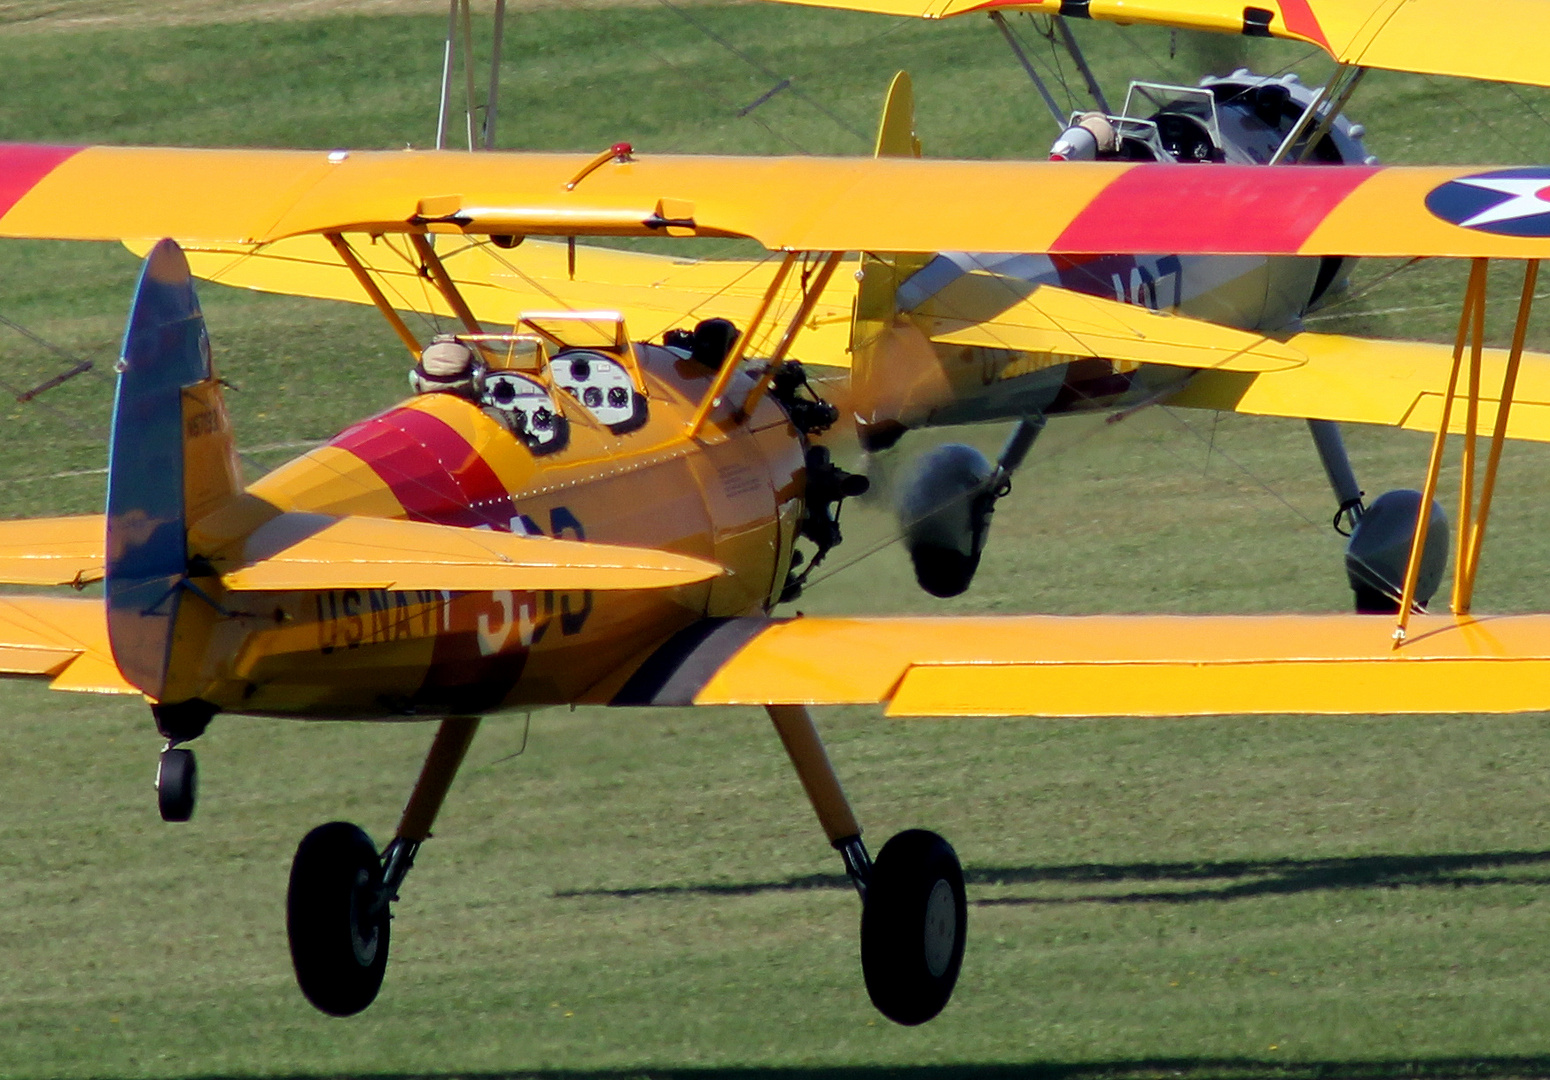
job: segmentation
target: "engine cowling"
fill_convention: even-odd
[[[944,598],[958,595],[967,590],[980,563],[995,499],[992,487],[997,467],[978,450],[965,444],[944,444],[914,460],[902,483],[894,506],[919,585],[930,594]]]

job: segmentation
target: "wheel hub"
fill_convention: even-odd
[[[951,962],[955,947],[957,912],[953,890],[949,882],[939,878],[933,887],[926,904],[924,932],[924,957],[928,971],[933,978],[940,978],[947,970]]]
[[[370,885],[370,876],[367,870],[361,868],[357,872],[351,896],[350,916],[351,944],[356,961],[363,967],[370,966],[375,960],[379,938],[378,928],[375,920],[370,917],[374,899]]]

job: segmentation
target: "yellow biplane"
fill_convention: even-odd
[[[1451,615],[1412,615],[1431,519],[1420,513],[1407,549],[1397,620],[1355,616],[1215,617],[770,618],[769,608],[799,585],[797,546],[833,547],[839,502],[865,487],[808,440],[835,419],[788,359],[847,251],[1087,254],[1136,246],[1125,222],[1083,227],[1089,207],[1111,186],[1171,183],[1174,166],[801,158],[788,159],[0,146],[0,236],[140,241],[159,236],[261,252],[305,240],[325,247],[415,354],[414,396],[245,486],[188,263],[176,241],[152,242],[126,329],[113,419],[106,514],[0,524],[0,581],[25,585],[102,584],[104,599],[19,594],[0,598],[0,672],[51,679],[55,689],[143,695],[165,740],[157,786],[163,817],[187,820],[195,802],[194,740],[217,714],[441,722],[394,836],[383,852],[355,825],[325,824],[301,841],[289,880],[288,927],[297,981],[322,1011],[354,1014],[376,997],[388,957],[389,913],[485,713],[576,703],[676,706],[741,703],[766,707],[823,827],[862,896],[862,968],[872,1002],[898,1023],[923,1023],[946,1006],[960,970],[967,928],[962,872],[950,845],[923,829],[897,834],[872,859],[808,712],[812,705],[878,703],[892,716],[1037,716],[1529,711],[1550,704],[1550,616],[1473,617],[1470,601],[1504,439],[1543,429],[1550,400],[1522,349],[1539,259],[1550,253],[1550,170],[1522,170],[1535,229],[1469,224],[1481,169],[1309,168],[1297,214],[1261,197],[1260,170],[1227,165],[1194,174],[1202,194],[1235,216],[1176,218],[1166,237],[1171,250],[1205,256],[1247,251],[1270,257],[1420,255],[1474,260],[1456,341],[1442,379],[1418,398],[1413,423],[1437,436],[1419,506],[1430,506],[1448,431],[1463,431],[1466,468]],[[549,236],[738,236],[779,254],[777,269],[737,333],[713,324],[657,344],[636,339],[618,311],[525,311],[493,329],[477,319],[442,256],[461,242],[501,244]],[[425,345],[411,335],[358,253],[376,246],[410,254],[465,330]],[[1523,260],[1526,270],[1514,345],[1499,357],[1482,349],[1485,271],[1489,258]],[[1224,376],[1247,399],[1265,377],[1317,364],[1266,345]],[[1166,339],[1179,317],[1122,306],[1125,315]],[[1487,431],[1490,449],[1476,498],[1474,455]]]

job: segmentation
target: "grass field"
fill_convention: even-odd
[[[900,827],[931,826],[954,841],[970,873],[970,949],[955,1002],[931,1025],[905,1031],[875,1016],[860,985],[854,900],[761,713],[750,710],[684,712],[554,711],[489,723],[398,906],[393,963],[379,1003],[351,1021],[321,1018],[294,989],[282,928],[289,857],[306,828],[339,817],[388,834],[431,733],[425,725],[321,725],[223,718],[199,744],[205,798],[190,826],[164,826],[153,807],[154,734],[143,704],[0,686],[0,1077],[704,1077],[775,1078],[1550,1076],[1550,727],[1544,718],[1233,718],[1175,721],[889,723],[867,710],[835,710],[819,720],[874,847]],[[848,544],[802,606],[808,611],[1335,611],[1347,604],[1327,489],[1301,425],[1150,410],[1122,422],[1053,425],[996,517],[993,542],[975,589],[951,604],[926,602],[877,507],[847,508]],[[914,72],[928,153],[996,156],[1037,155],[1054,133],[992,28],[980,22],[932,25],[751,5],[534,8],[515,17],[504,74],[503,145],[588,150],[628,137],[643,151],[863,152],[885,80],[899,66]],[[0,138],[322,147],[425,145],[432,129],[442,16],[362,2],[316,18],[188,22],[193,4],[0,4]],[[400,348],[369,311],[209,288],[201,294],[244,447],[260,469],[403,393]],[[1550,100],[1542,93],[1377,73],[1353,108],[1385,161],[1550,161]],[[99,373],[0,414],[0,515],[82,512],[101,506],[110,378]],[[7,242],[0,314],[109,369],[137,263],[118,247]],[[1512,447],[1477,594],[1485,610],[1550,609],[1550,452]],[[1222,42],[1082,26],[1102,79],[1188,78],[1208,64],[1323,73],[1322,61],[1273,42]],[[1445,338],[1461,283],[1455,267],[1412,269],[1333,311],[1319,328]],[[1418,483],[1427,440],[1390,431],[1348,433],[1367,491]],[[58,355],[3,330],[5,384],[27,386],[62,369]],[[789,75],[795,86],[742,120],[734,112]]]

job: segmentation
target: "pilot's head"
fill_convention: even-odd
[[[448,392],[469,395],[474,391],[475,361],[473,350],[450,335],[438,335],[422,352],[420,361],[410,375],[410,382],[416,393],[429,393]]]

